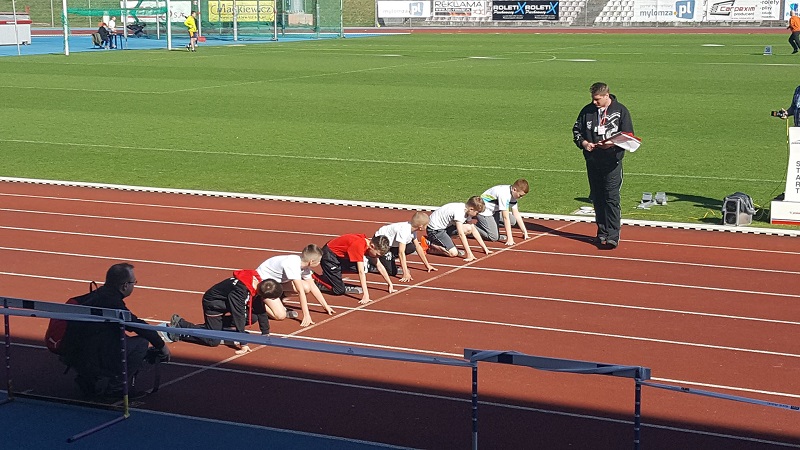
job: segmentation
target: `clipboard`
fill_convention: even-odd
[[[634,152],[640,147],[641,143],[641,138],[635,136],[631,133],[627,132],[619,132],[607,138],[601,142],[607,143],[611,143],[616,146],[626,151],[630,152]]]

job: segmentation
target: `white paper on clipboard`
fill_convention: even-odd
[[[612,144],[629,152],[634,152],[640,147],[641,143],[641,139],[635,136],[631,133],[625,132],[620,132],[606,139],[604,142],[612,143]]]

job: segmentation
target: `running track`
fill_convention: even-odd
[[[298,321],[272,322],[272,335],[459,357],[464,348],[511,350],[537,355],[651,367],[655,381],[795,405],[800,403],[800,240],[794,237],[624,226],[620,249],[600,252],[586,240],[594,234],[592,223],[530,219],[532,238],[509,248],[494,244],[495,253],[468,264],[458,259],[430,257],[440,271],[428,274],[413,265],[414,282],[389,295],[377,275],[370,275],[373,303],[361,308],[352,297],[327,297],[338,314],[330,318],[315,307],[315,326],[300,330]],[[167,322],[173,312],[200,323],[202,292],[237,268],[254,268],[266,258],[350,232],[372,233],[383,223],[406,220],[411,213],[401,210],[20,183],[0,182],[0,295],[60,302],[87,290],[87,280],[100,280],[112,262],[129,261],[135,265],[139,284],[127,304],[139,317]],[[265,348],[237,358],[229,348],[207,348],[184,343],[172,343],[173,362],[165,367],[161,390],[138,406],[147,409],[423,448],[470,448],[470,370]],[[552,374],[519,367],[485,364],[481,365],[480,447],[485,448],[632,448],[633,382],[611,377]],[[642,444],[649,449],[701,448],[750,449],[800,448],[800,412],[689,395],[644,387]],[[12,318],[17,391],[76,398],[71,378],[40,343],[47,321]]]

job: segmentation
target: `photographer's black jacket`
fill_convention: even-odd
[[[581,111],[573,127],[573,139],[576,146],[583,149],[581,144],[583,140],[593,143],[598,143],[619,132],[634,132],[631,118],[628,109],[616,100],[616,96],[610,94],[612,101],[606,112],[605,134],[599,134],[597,128],[600,119],[597,106],[592,103],[587,104]],[[621,160],[624,156],[625,150],[615,146],[608,149],[597,148],[591,152],[583,150],[583,154],[587,161],[594,160],[599,162],[605,160]]]

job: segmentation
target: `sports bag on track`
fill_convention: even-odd
[[[67,329],[68,321],[60,319],[51,319],[46,330],[44,338],[45,344],[51,352],[58,355],[62,355],[62,350],[61,346]],[[66,304],[75,304],[80,305],[84,303],[88,298],[97,288],[97,284],[93,281],[89,285],[89,293],[74,297],[67,300]]]

